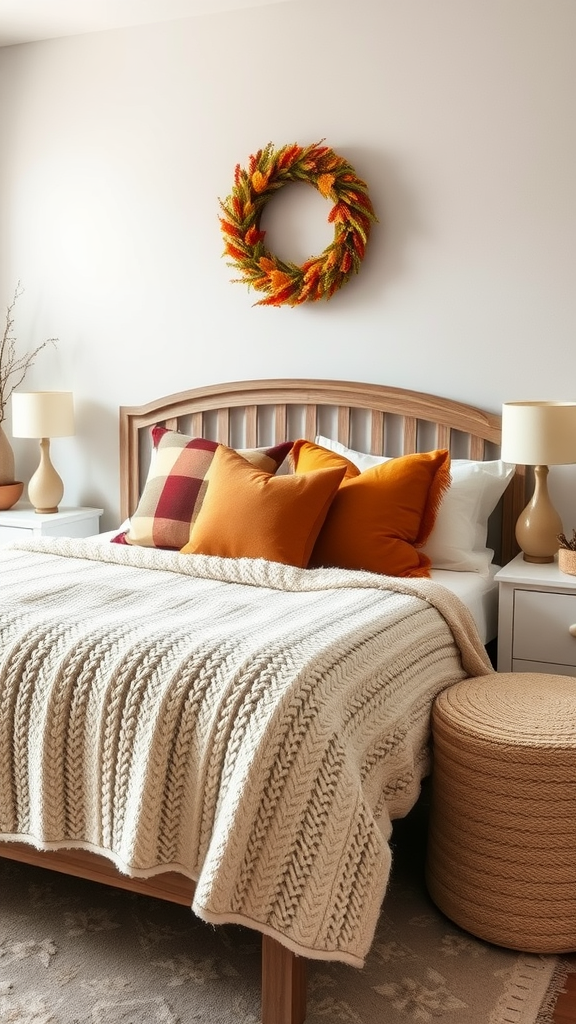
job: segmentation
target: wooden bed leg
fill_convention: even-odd
[[[303,1024],[306,1014],[306,959],[295,954],[273,938],[263,934],[262,941],[262,1024]]]

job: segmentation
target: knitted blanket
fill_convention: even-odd
[[[26,841],[44,849],[79,847],[105,855],[127,874],[146,877],[165,870],[179,871],[197,881],[192,910],[209,922],[238,922],[272,935],[299,954],[361,965],[370,945],[389,874],[391,820],[411,809],[429,765],[429,713],[435,694],[463,677],[492,671],[470,616],[462,604],[438,584],[334,569],[302,570],[260,560],[229,560],[74,540],[43,540],[0,550],[0,840]]]

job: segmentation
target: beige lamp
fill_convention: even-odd
[[[501,458],[506,462],[534,466],[535,486],[533,497],[519,517],[516,526],[516,538],[526,561],[543,563],[552,562],[559,547],[557,536],[563,529],[562,522],[549,497],[547,482],[549,465],[576,464],[576,403],[562,402],[526,401],[505,403],[502,408],[502,435]]]
[[[12,396],[12,433],[14,437],[35,438],[40,439],[40,464],[28,484],[28,496],[37,513],[56,513],[64,492],[63,482],[53,466],[50,457],[50,438],[57,437],[70,436],[74,434],[74,417],[73,396],[71,392],[14,392]]]

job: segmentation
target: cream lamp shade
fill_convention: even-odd
[[[552,562],[559,546],[558,534],[562,532],[562,522],[549,497],[547,482],[549,465],[576,464],[576,403],[544,401],[506,402],[502,408],[502,434],[501,457],[504,461],[534,467],[535,485],[533,497],[519,517],[516,526],[516,538],[527,562]]]
[[[14,392],[12,396],[12,435],[16,437],[40,439],[40,462],[38,468],[30,480],[28,487],[28,496],[37,513],[56,513],[64,492],[62,480],[52,465],[50,457],[50,438],[69,436],[75,433],[73,396],[71,392],[40,391],[38,392]]]

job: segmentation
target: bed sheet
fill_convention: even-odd
[[[485,645],[497,636],[498,622],[498,585],[494,577],[500,566],[491,565],[489,576],[485,577],[473,572],[461,572],[435,569],[431,570],[431,579],[447,588],[464,603],[472,615],[482,641]]]

